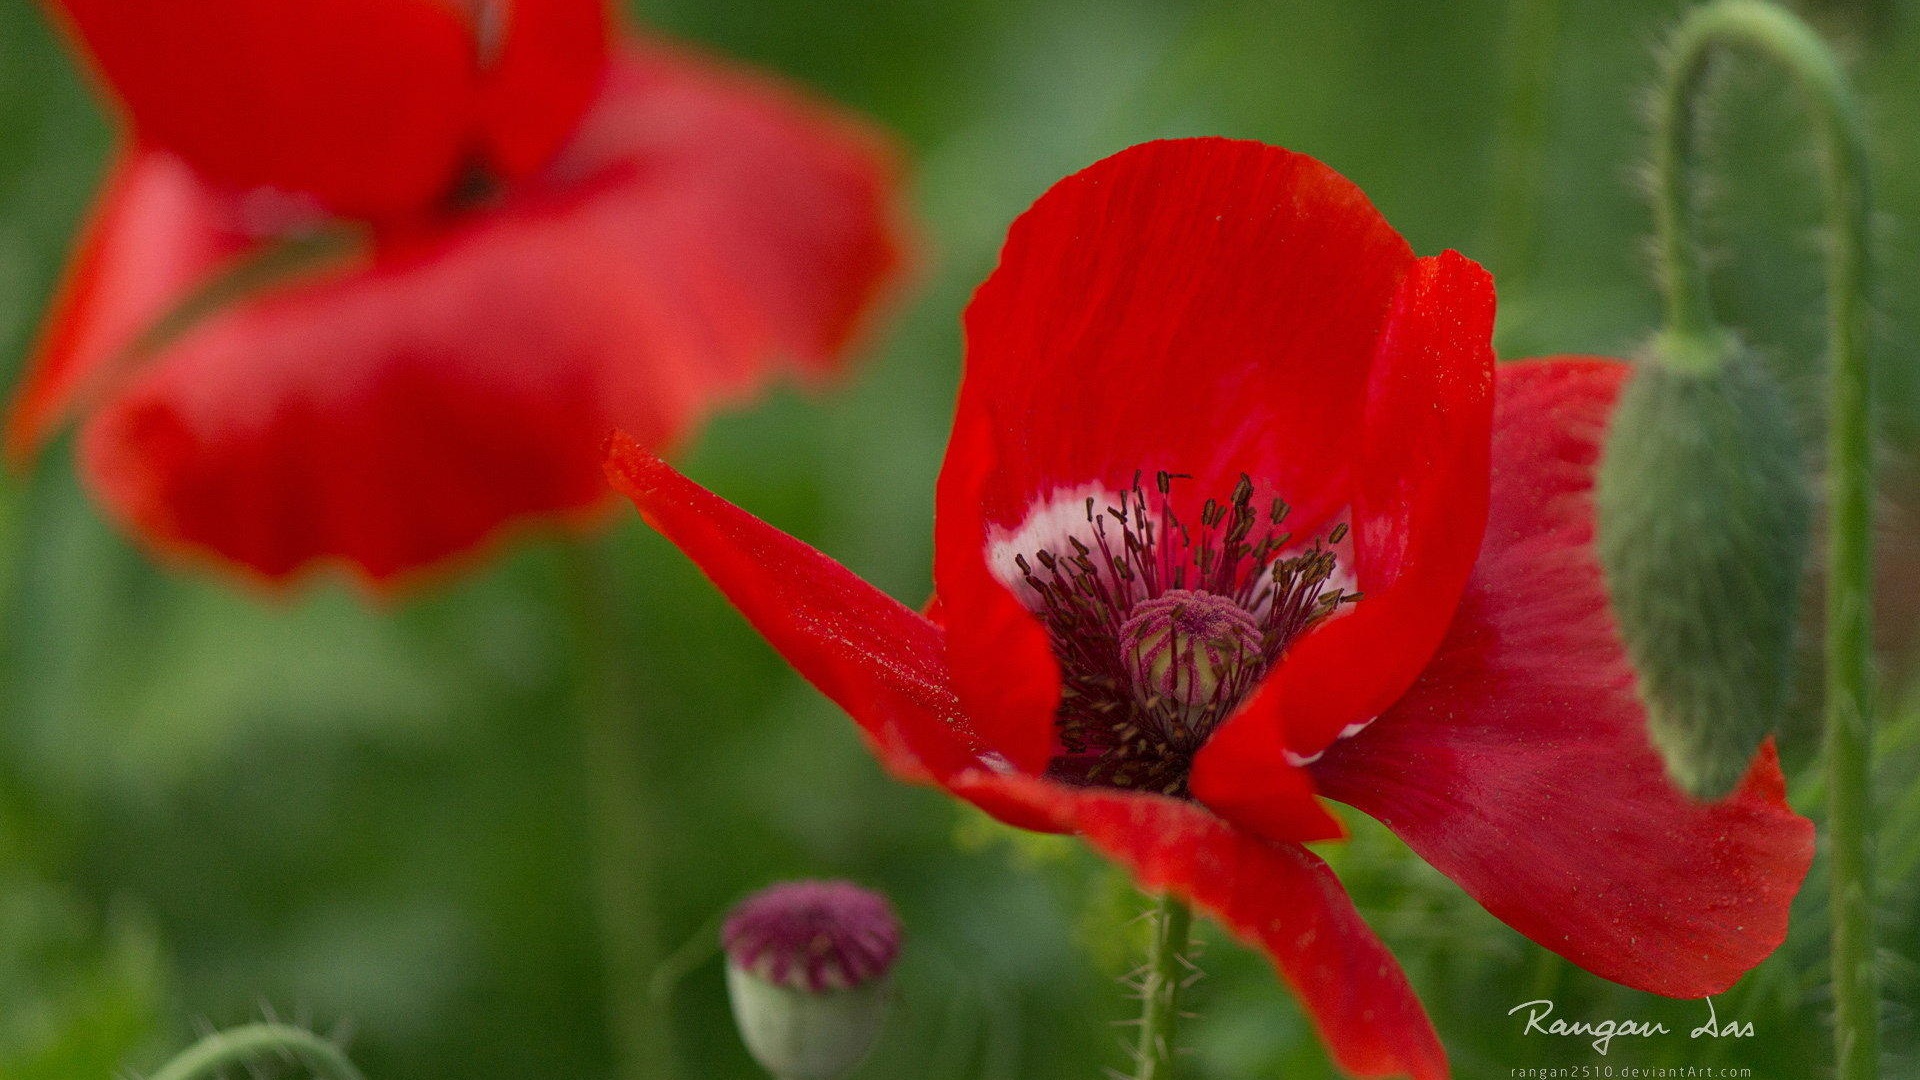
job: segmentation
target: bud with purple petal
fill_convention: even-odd
[[[779,1080],[840,1080],[859,1064],[879,1038],[889,999],[889,973],[900,949],[901,928],[887,898],[844,881],[798,881],[773,886],[743,901],[729,916],[723,930],[729,991],[741,1037],[757,1061]]]

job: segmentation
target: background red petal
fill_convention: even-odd
[[[115,513],[156,542],[215,553],[277,578],[318,559],[341,559],[381,582],[471,549],[517,518],[582,512],[604,501],[601,446],[616,426],[656,449],[684,436],[712,407],[741,398],[789,363],[820,371],[840,358],[858,320],[892,281],[900,260],[892,227],[891,174],[869,135],[786,93],[682,57],[634,56],[609,82],[586,146],[570,149],[556,174],[500,206],[476,213],[442,234],[389,246],[369,265],[337,266],[219,313],[174,343],[94,419],[84,449],[92,482]]]
[[[649,40],[631,40],[608,72],[599,100],[545,175],[544,184],[562,199],[587,179],[626,193],[608,224],[625,273],[644,276],[647,288],[701,312],[717,337],[712,372],[721,384],[744,389],[757,383],[771,352],[815,375],[830,374],[858,339],[884,295],[905,269],[907,239],[898,200],[901,182],[894,149],[878,129],[785,83],[687,49]]]
[[[496,0],[492,7],[501,26],[480,26],[481,72],[479,87],[479,122],[489,165],[509,179],[519,179],[542,169],[569,138],[578,121],[597,96],[606,71],[609,19],[605,0]]]
[[[1398,704],[1360,735],[1335,743],[1312,770],[1323,791],[1380,819],[1497,916],[1546,947],[1600,975],[1639,989],[1685,998],[1718,993],[1774,950],[1786,936],[1788,908],[1813,858],[1813,826],[1787,806],[1776,759],[1768,749],[1739,793],[1718,804],[1695,803],[1672,784],[1652,746],[1593,552],[1592,475],[1624,366],[1608,361],[1553,360],[1506,366],[1499,371],[1490,513],[1483,551],[1452,627],[1429,669]]]
[[[380,217],[411,210],[441,198],[453,183],[474,124],[476,64],[473,24],[456,4],[427,0],[203,0],[187,5],[156,0],[56,0],[142,138],[175,151],[218,182],[244,187],[262,185],[309,194],[340,213]]]
[[[1145,889],[1178,893],[1268,956],[1313,1020],[1336,1063],[1357,1077],[1411,1076],[1417,1080],[1439,1080],[1449,1075],[1445,1051],[1396,960],[1361,918],[1331,869],[1303,846],[1270,842],[1239,830],[1190,802],[1102,789],[1076,789],[1038,779],[975,772],[954,783],[955,793],[999,805],[1022,803],[1036,816],[1049,817],[1060,831],[1074,832],[1129,870]]]
[[[128,350],[161,318],[255,242],[241,229],[242,207],[237,199],[204,183],[181,160],[164,152],[133,147],[111,166],[28,366],[28,373],[10,408],[5,441],[7,457],[19,463],[40,447],[86,396],[107,390],[116,361],[129,360]]]

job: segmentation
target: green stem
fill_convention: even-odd
[[[21,567],[27,553],[23,515],[30,475],[24,469],[10,470],[0,463],[0,717],[12,717],[23,704],[18,696],[26,684],[17,677],[24,666],[17,629],[26,627],[28,621],[19,598]],[[46,830],[27,827],[26,823],[40,819],[36,788],[26,782],[25,767],[10,753],[0,752],[0,838],[30,850],[39,846],[35,838],[45,835]]]
[[[1185,902],[1170,894],[1160,897],[1152,914],[1153,930],[1140,994],[1143,1005],[1136,1051],[1137,1067],[1136,1080],[1171,1080],[1175,1077],[1180,994],[1189,975],[1186,958],[1191,936],[1191,910]]]
[[[669,1009],[650,989],[660,959],[660,926],[655,906],[659,839],[654,781],[643,746],[644,695],[639,692],[635,667],[622,648],[615,575],[591,540],[580,540],[568,545],[568,588],[581,667],[578,683],[584,777],[587,787],[597,917],[601,942],[608,1021],[619,1080],[670,1080],[674,1073]]]
[[[1877,1075],[1879,998],[1874,964],[1871,793],[1871,533],[1872,471],[1869,325],[1871,204],[1865,128],[1859,105],[1831,51],[1805,23],[1778,7],[1749,0],[1725,0],[1694,11],[1674,37],[1669,69],[1659,98],[1655,172],[1656,211],[1670,334],[1681,340],[1709,343],[1725,334],[1714,319],[1696,224],[1692,173],[1699,167],[1698,131],[1706,71],[1720,48],[1747,50],[1786,69],[1808,100],[1824,153],[1830,236],[1828,319],[1831,380],[1828,442],[1829,506],[1825,657],[1827,795],[1833,919],[1832,961],[1839,1080],[1870,1080]]]
[[[1509,0],[1509,74],[1498,171],[1495,184],[1492,249],[1502,283],[1524,279],[1531,274],[1537,242],[1550,97],[1558,52],[1561,0]]]
[[[23,621],[16,609],[22,566],[26,559],[28,534],[25,518],[33,475],[27,467],[0,462],[0,676],[10,676],[18,658],[12,654],[18,643],[14,636],[15,627]],[[4,677],[0,677],[0,708],[12,704],[3,697],[11,686]]]
[[[260,1023],[211,1034],[170,1061],[149,1080],[215,1080],[226,1075],[229,1069],[244,1067],[274,1057],[296,1062],[310,1070],[320,1080],[365,1080],[338,1045],[302,1028],[284,1024]]]

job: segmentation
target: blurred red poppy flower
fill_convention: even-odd
[[[562,146],[597,94],[608,35],[604,0],[307,0],[293,4],[246,0],[200,0],[191,10],[154,0],[53,0],[58,10],[113,91],[137,133],[189,160],[208,179],[233,187],[270,187],[307,194],[332,213],[380,218],[417,212],[442,199],[464,169],[480,165],[502,179],[522,179],[537,173]]]
[[[1341,834],[1320,795],[1369,812],[1511,926],[1599,975],[1651,992],[1692,997],[1722,990],[1778,946],[1812,853],[1812,826],[1789,809],[1771,747],[1731,799],[1697,804],[1673,786],[1652,746],[1593,553],[1592,474],[1624,368],[1611,361],[1561,358],[1494,368],[1492,281],[1457,253],[1418,259],[1353,185],[1313,159],[1257,144],[1208,138],[1137,146],[1059,183],[1014,224],[999,265],[968,308],[966,373],[937,497],[935,600],[924,615],[899,605],[824,556],[694,485],[629,440],[615,440],[609,474],[655,526],[686,551],[788,659],[859,722],[880,758],[899,775],[937,784],[1016,826],[1080,834],[1151,887],[1181,893],[1265,950],[1315,1019],[1339,1064],[1354,1075],[1446,1076],[1445,1054],[1403,974],[1308,843]]]
[[[606,503],[603,440],[617,426],[659,449],[686,435],[709,410],[747,395],[780,371],[830,375],[901,268],[892,155],[875,131],[786,87],[684,49],[632,37],[609,50],[601,0],[324,0],[219,0],[193,8],[118,0],[63,0],[57,5],[129,116],[130,141],[109,176],[10,419],[7,449],[18,462],[74,414],[85,415],[80,463],[94,493],[139,536],[168,549],[218,556],[276,580],[319,560],[344,562],[379,584],[472,550],[507,524],[532,516],[582,519]],[[286,240],[357,219],[356,243],[276,272]]]

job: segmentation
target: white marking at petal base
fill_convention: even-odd
[[[1342,552],[1342,557],[1329,576],[1324,590],[1329,594],[1336,592],[1357,592],[1357,578],[1350,567],[1352,561],[1351,550]]]
[[[1108,507],[1122,505],[1122,497],[1097,484],[1091,483],[1068,489],[1059,489],[1043,500],[1037,501],[1019,527],[1011,529],[998,525],[989,526],[986,556],[990,572],[1031,609],[1038,609],[1042,599],[1025,580],[1015,561],[1017,556],[1024,556],[1032,563],[1036,552],[1044,549],[1059,554],[1072,552],[1068,537],[1077,537],[1092,547],[1095,529],[1087,520],[1086,500],[1093,497],[1095,516],[1105,514]]]
[[[1321,759],[1328,749],[1323,747],[1321,750],[1309,755],[1303,755],[1289,749],[1283,751],[1284,759],[1295,768],[1309,766]],[[1360,733],[1373,723],[1377,716],[1364,721],[1355,722],[1344,727],[1335,737],[1335,741],[1350,738]]]
[[[1324,525],[1314,536],[1302,537],[1286,551],[1289,556],[1321,546],[1333,551],[1337,559],[1335,566],[1324,585],[1324,592],[1330,595],[1336,592],[1358,592],[1358,581],[1354,570],[1356,535],[1352,523],[1355,515],[1350,505],[1333,512],[1327,519],[1330,524]],[[1328,542],[1327,537],[1335,523],[1347,523],[1349,527],[1345,536],[1337,543]],[[1343,615],[1351,609],[1351,605],[1342,605],[1342,609],[1335,616]]]

